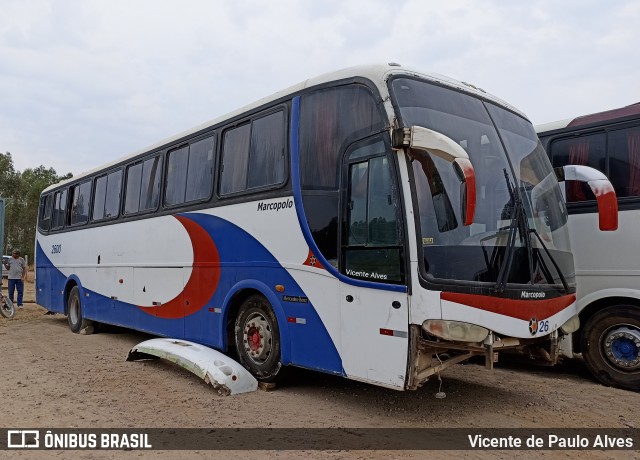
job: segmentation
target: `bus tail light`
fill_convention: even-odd
[[[423,330],[428,333],[446,340],[468,342],[482,342],[489,335],[489,330],[483,327],[464,322],[441,320],[425,320],[422,326]]]

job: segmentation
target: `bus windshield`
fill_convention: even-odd
[[[460,182],[450,164],[435,156],[424,152],[411,151],[415,199],[419,212],[419,230],[423,249],[425,277],[429,279],[490,283],[497,287],[512,284],[563,287],[574,284],[574,272],[568,237],[566,211],[555,175],[530,122],[516,114],[499,106],[464,93],[411,78],[398,78],[391,81],[391,90],[403,126],[420,126],[442,133],[461,145],[468,154],[476,175],[477,204],[474,222],[468,226],[463,225]]]

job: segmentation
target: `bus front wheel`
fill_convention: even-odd
[[[640,390],[640,308],[628,305],[621,305],[606,308],[598,312],[588,319],[582,332],[582,350],[586,365],[595,377],[601,382],[607,385],[632,390]]]
[[[79,288],[74,285],[69,294],[67,304],[67,317],[69,326],[72,332],[77,333],[84,329],[91,330],[93,322],[85,318],[83,313]]]
[[[252,295],[243,302],[236,318],[234,332],[235,346],[240,363],[252,373],[258,381],[273,382],[280,376],[282,371],[280,337],[277,320],[269,302],[261,295]]]

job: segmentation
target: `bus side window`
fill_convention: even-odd
[[[371,90],[361,85],[348,85],[334,88],[321,89],[301,96],[299,124],[300,178],[304,210],[313,239],[321,253],[332,266],[337,266],[338,255],[339,215],[339,185],[342,168],[341,156],[344,152],[344,146],[356,139],[365,137],[383,129],[386,122]]]
[[[41,198],[40,209],[39,228],[43,231],[48,231],[50,227],[51,221],[51,216],[53,199],[51,193]]]
[[[254,119],[250,122],[226,131],[223,139],[220,195],[228,194],[263,187],[278,185],[284,183],[286,167],[285,150],[286,142],[285,115],[282,110]]]
[[[183,146],[183,147],[170,151],[168,155],[167,166],[167,174],[165,194],[165,204],[169,206],[180,204],[185,202],[185,193],[187,181],[187,177],[189,157],[189,146]]]
[[[146,160],[143,165],[140,195],[139,208],[141,211],[154,210],[158,207],[159,202],[162,164],[162,156],[156,156],[156,157]]]
[[[570,164],[591,166],[604,173],[610,180],[619,198],[640,196],[640,126],[627,128],[568,138],[560,138],[552,141],[549,148],[553,161],[554,166],[562,166]],[[566,182],[567,202],[593,201],[595,197],[586,183]]]
[[[618,197],[640,197],[640,126],[632,127],[608,132],[608,139],[609,169],[608,177],[615,189]]]
[[[401,226],[399,221],[398,194],[392,175],[388,157],[384,155],[369,158],[359,162],[353,162],[348,165],[348,192],[346,208],[347,215],[344,256],[344,272],[349,276],[372,281],[400,283],[404,281],[402,258]],[[350,160],[358,159],[358,152],[364,149],[371,150],[369,145],[351,152]],[[381,142],[372,145],[384,151],[386,146]]]
[[[86,223],[88,221],[90,192],[91,188],[91,183],[89,180],[71,187],[70,192],[70,200],[71,206],[69,210],[69,219],[68,221],[70,225],[78,225]]]
[[[92,215],[92,220],[99,220],[117,216],[120,206],[120,202],[122,178],[122,170],[121,169],[99,177],[96,179],[94,189],[94,201]]]
[[[248,161],[250,141],[250,135],[251,125],[248,123],[225,131],[223,138],[222,155],[222,162],[220,184],[220,194],[223,195],[245,190],[247,186]]]
[[[189,160],[187,174],[187,180],[185,194],[185,201],[187,202],[209,198],[211,193],[213,181],[213,167],[215,144],[213,136],[190,144],[189,152]]]
[[[65,222],[67,202],[67,189],[56,192],[54,196],[53,215],[51,229],[58,229],[63,227]]]
[[[604,133],[598,133],[581,136],[554,140],[550,146],[550,150],[552,157],[552,162],[554,167],[569,165],[584,165],[592,167],[601,171],[606,174],[606,138]],[[567,202],[595,201],[595,197],[587,184],[582,182],[572,181],[568,181],[565,186],[566,192]]]
[[[253,121],[252,125],[250,153],[249,158],[249,167],[248,188],[280,184],[285,180],[285,121],[284,112],[279,111],[260,118]]]
[[[143,166],[142,162],[132,165],[127,168],[126,181],[125,203],[124,212],[126,214],[135,213],[139,211],[140,193]]]

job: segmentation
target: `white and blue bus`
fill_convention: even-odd
[[[55,185],[42,192],[37,231],[36,285],[38,303],[50,311],[66,314],[72,331],[77,332],[96,321],[200,343],[232,354],[261,381],[275,380],[289,364],[402,390],[415,389],[444,368],[479,354],[491,368],[500,350],[528,350],[553,363],[558,357],[561,336],[577,329],[574,264],[567,230],[567,215],[556,176],[529,120],[516,109],[472,85],[391,65],[352,68],[317,77],[107,165]],[[606,230],[613,210],[603,211]]]
[[[615,233],[603,234],[593,230],[597,218],[597,198],[583,184],[567,182],[565,192],[569,217],[569,229],[575,260],[577,287],[577,303],[582,327],[563,344],[563,350],[569,357],[581,353],[589,370],[601,383],[640,391],[640,246],[635,243],[640,215],[640,102],[629,106],[537,126],[538,134],[554,166],[562,167],[568,164],[586,165],[597,169],[608,176],[617,193],[619,210],[619,228]]]

